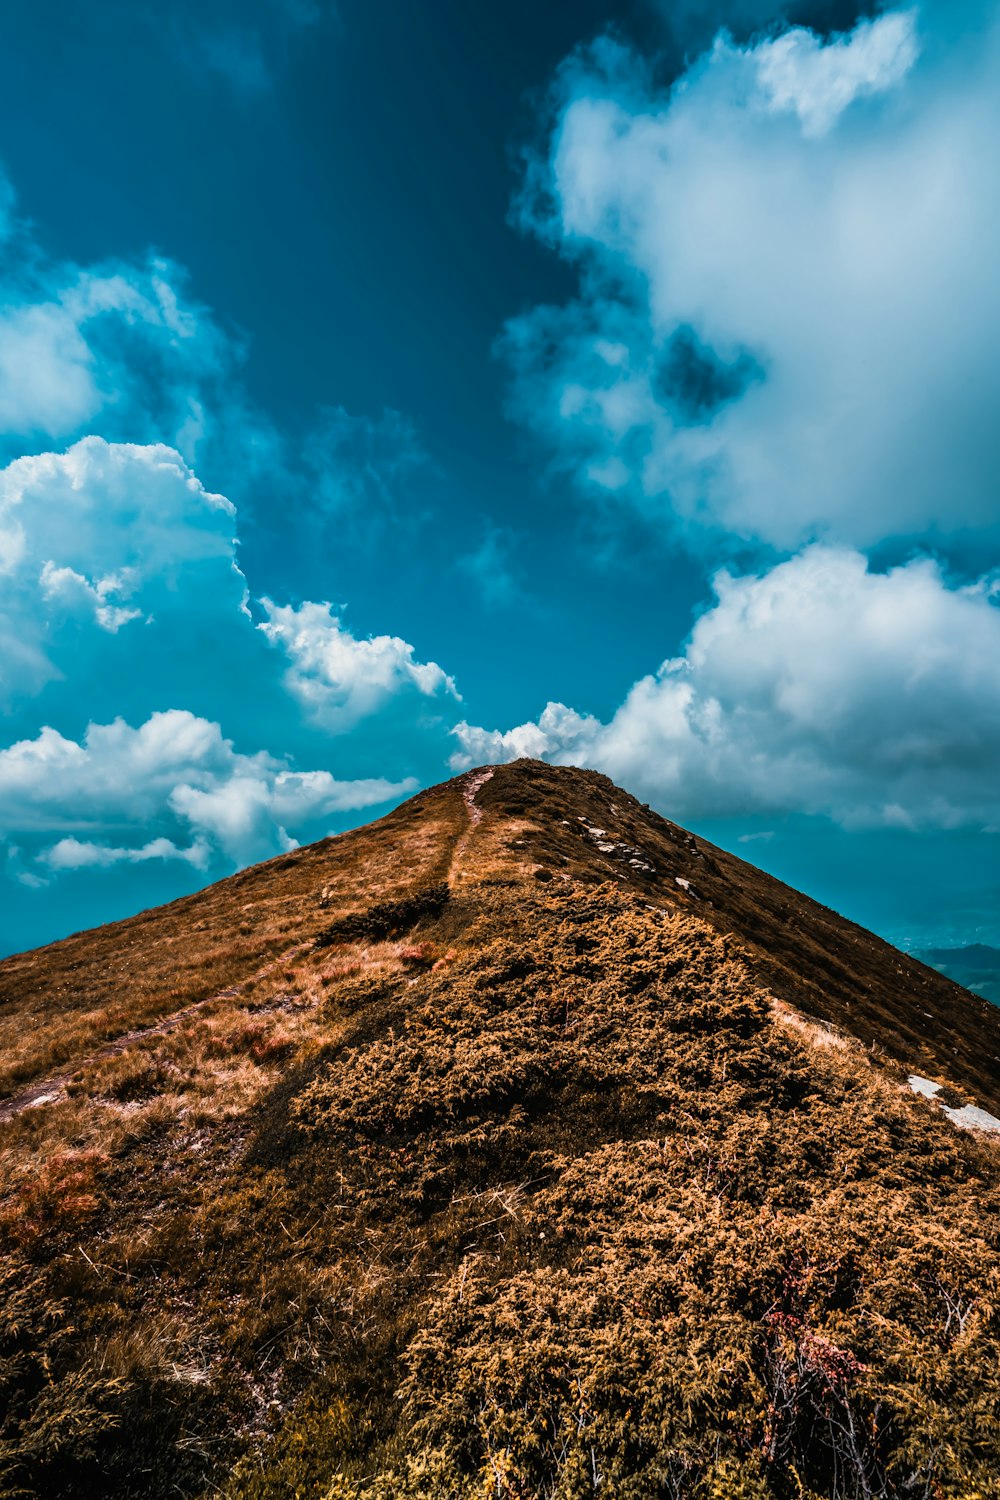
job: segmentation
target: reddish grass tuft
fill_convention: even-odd
[[[68,1150],[56,1154],[18,1188],[12,1200],[0,1212],[0,1223],[22,1247],[30,1245],[44,1234],[76,1225],[87,1219],[99,1207],[100,1199],[96,1190],[98,1173],[108,1160],[104,1153],[93,1150]]]

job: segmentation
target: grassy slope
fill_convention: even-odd
[[[615,879],[626,873],[631,884],[740,938],[763,982],[806,1014],[830,1022],[918,1071],[950,1080],[1000,1116],[1000,1011],[926,965],[736,857],[668,822],[595,773],[557,771],[521,761],[485,787],[478,800],[486,807],[523,808],[541,817],[541,831],[526,840],[526,851],[551,867],[591,879],[598,870]],[[657,874],[647,878],[632,871],[617,852],[595,859],[596,841],[580,832],[580,813],[609,834],[609,840],[638,846],[650,856]],[[690,892],[675,885],[677,875],[690,882]]]
[[[363,907],[441,878],[466,819],[459,794],[443,788],[415,798],[378,823],[255,866],[198,893],[123,921],[79,934],[43,948],[0,961],[0,1094],[8,1093],[92,1051],[104,1041],[251,979],[258,971],[329,925],[332,914]]]
[[[167,1032],[80,1067],[65,1099],[0,1125],[5,1310],[0,1329],[0,1494],[299,1496],[592,1495],[595,1485],[617,1496],[996,1496],[1000,1354],[996,1317],[997,1147],[963,1134],[900,1086],[900,1064],[943,1078],[996,1109],[997,1016],[955,986],[740,862],[687,837],[597,776],[522,764],[499,771],[477,796],[486,816],[471,834],[455,783],[422,795],[377,825],[267,864],[168,908],[0,964],[12,1086],[86,1056],[99,1040],[247,980]],[[325,940],[253,981],[268,960],[316,936]]]

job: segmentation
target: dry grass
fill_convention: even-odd
[[[437,788],[369,829],[281,858],[166,909],[0,964],[10,1079],[30,1079],[67,1064],[66,1097],[0,1123],[0,1409],[0,1495],[131,1497],[204,1494],[368,1500],[592,1495],[688,1500],[809,1500],[856,1496],[994,1500],[1000,1370],[996,1148],[956,1132],[938,1111],[898,1090],[898,1068],[920,1063],[989,1104],[1000,1030],[968,996],[746,866],[691,840],[591,774],[512,766],[479,790],[484,817],[470,835],[459,788]],[[103,1040],[180,1011],[175,1023],[110,1055],[92,1055]],[[857,1453],[842,1435],[852,1421],[865,1436]]]
[[[495,837],[512,816],[520,822],[519,849],[509,838],[506,857],[500,848],[493,857],[514,874],[536,866],[548,875],[588,882],[600,877],[646,893],[651,903],[697,915],[721,932],[737,935],[760,979],[777,998],[815,1019],[853,1036],[880,1055],[929,1076],[944,1076],[989,1110],[1000,1115],[1000,1010],[811,899],[655,814],[601,775],[522,762],[501,769],[477,798],[487,813],[482,832],[489,834],[491,808],[498,814]],[[602,853],[584,825],[603,829],[617,852]],[[630,865],[628,850],[638,848],[655,869],[648,875]],[[677,876],[689,882],[689,890],[676,885]]]
[[[346,914],[440,879],[450,860],[450,849],[464,826],[464,810],[457,796],[437,793],[405,805],[373,827],[324,841],[294,855],[278,857],[202,892],[139,916],[0,962],[0,1093],[14,1093],[31,1081],[75,1062],[117,1037],[238,984],[252,983],[253,976],[287,951],[313,939],[329,922],[325,906]]]

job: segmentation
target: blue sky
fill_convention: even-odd
[[[401,4],[398,0],[170,0],[162,5],[11,0],[0,23],[0,878],[0,950],[11,951],[172,898],[248,862],[378,815],[410,792],[467,765],[526,753],[602,769],[662,810],[908,947],[1000,939],[1000,611],[997,395],[1000,19],[995,6],[702,3]]]

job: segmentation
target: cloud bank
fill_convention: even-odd
[[[412,427],[394,412],[371,422],[338,410],[324,414],[296,473],[287,468],[284,441],[246,399],[239,377],[244,347],[189,295],[183,271],[162,257],[85,266],[48,257],[0,174],[0,633],[0,701],[8,724],[0,759],[0,822],[9,871],[29,887],[71,870],[108,871],[177,862],[214,874],[328,831],[323,820],[399,798],[417,786],[408,761],[424,733],[443,735],[429,701],[455,696],[451,678],[397,637],[356,638],[325,604],[254,603],[238,560],[237,505],[202,482],[200,466],[229,474],[244,495],[264,475],[290,498],[291,521],[308,483],[316,506],[345,524],[376,495],[385,509],[412,469],[425,461]],[[328,765],[348,730],[356,776],[334,776]],[[319,7],[289,4],[288,24],[307,25],[320,18]],[[380,756],[394,764],[392,775],[368,773]]]
[[[0,472],[0,684],[12,725],[53,709],[72,719],[78,704],[112,703],[119,709],[112,722],[92,721],[80,739],[49,725],[0,751],[0,827],[22,847],[26,838],[47,872],[181,859],[200,869],[219,859],[238,865],[291,846],[293,829],[316,828],[316,819],[397,799],[418,785],[412,776],[338,780],[327,770],[296,771],[285,753],[238,753],[216,723],[177,704],[209,675],[212,700],[241,704],[241,718],[265,741],[274,735],[267,704],[282,717],[285,738],[298,710],[323,731],[312,747],[325,758],[327,738],[392,713],[404,722],[418,699],[455,696],[454,684],[438,666],[417,661],[413,647],[397,637],[355,638],[325,604],[265,605],[266,620],[255,625],[236,551],[236,509],[226,497],[208,492],[177,451],[162,445],[114,444],[89,436],[62,453],[44,453],[15,460]],[[136,728],[122,715],[145,714]]]
[[[607,721],[551,701],[537,720],[499,731],[459,723],[454,767],[527,755],[599,768],[681,818],[814,814],[848,827],[993,828],[1000,826],[1000,616],[997,581],[1000,367],[995,358],[1000,292],[992,261],[1000,219],[995,163],[1000,145],[1000,27],[994,7],[927,3],[863,18],[842,36],[785,26],[739,44],[726,32],[666,90],[640,58],[608,39],[570,60],[559,75],[547,146],[528,168],[520,220],[576,266],[580,293],[568,305],[539,307],[509,322],[501,346],[513,371],[512,409],[594,501],[635,507],[702,553],[756,558],[714,578],[714,601],[699,618],[683,651],[635,684]],[[772,22],[780,7],[735,6],[749,32],[752,11]]]
[[[299,606],[279,606],[266,598],[262,602],[267,618],[259,627],[270,643],[282,649],[290,662],[284,677],[288,689],[316,722],[331,730],[344,730],[403,695],[459,698],[454,681],[435,663],[416,662],[414,647],[400,638],[383,635],[360,640],[345,630],[330,604],[306,602]]]
[[[295,772],[269,753],[239,754],[217,725],[181,709],[155,713],[135,729],[120,718],[107,725],[91,724],[80,742],[49,728],[0,752],[0,824],[11,837],[40,839],[55,830],[65,834],[40,851],[38,859],[52,871],[161,859],[183,859],[203,869],[219,854],[240,865],[295,846],[290,831],[331,813],[377,805],[415,789],[415,782],[392,783],[378,778],[339,782],[327,771]],[[155,828],[160,824],[164,831],[138,845],[116,845],[75,836],[82,832]]]
[[[994,355],[1000,290],[993,263],[1000,218],[995,163],[1000,146],[1000,29],[993,9],[926,4],[861,21],[849,35],[824,40],[800,28],[741,47],[724,35],[666,92],[656,89],[639,58],[606,40],[565,67],[560,80],[555,124],[544,156],[535,162],[522,205],[522,221],[568,256],[580,270],[580,296],[566,307],[541,307],[509,323],[503,345],[515,375],[513,406],[594,497],[630,502],[666,519],[712,528],[789,550],[816,539],[866,548],[890,538],[997,539],[995,477],[1000,459],[1000,369]]]
[[[951,588],[934,560],[917,560],[880,575],[854,550],[816,545],[761,575],[715,577],[716,602],[698,620],[683,655],[664,662],[657,673],[639,680],[608,723],[551,702],[538,720],[501,733],[459,724],[454,768],[527,756],[593,767],[647,796],[679,819],[791,812],[828,816],[847,826],[933,827],[988,826],[1000,823],[1000,592],[995,578]]]
[[[176,451],[163,445],[114,444],[89,436],[62,453],[49,452],[17,459],[0,472],[0,577],[4,586],[0,609],[0,693],[8,702],[70,671],[79,658],[79,630],[90,626],[113,635],[126,628],[141,636],[143,625],[174,629],[174,651],[181,651],[183,636],[204,625],[206,615],[227,624],[245,609],[246,583],[235,561],[235,509],[225,497],[208,492]]]

